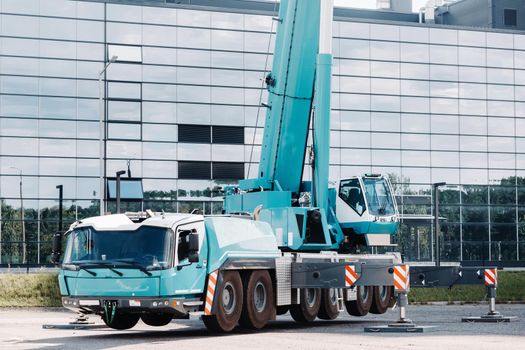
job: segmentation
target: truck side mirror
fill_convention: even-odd
[[[190,263],[194,263],[199,262],[199,253],[198,255],[199,247],[199,237],[197,233],[190,233],[188,237],[188,246],[189,254],[188,259]]]
[[[197,252],[199,249],[199,237],[197,233],[190,233],[188,237],[188,250],[191,252]]]
[[[198,263],[199,261],[199,256],[198,252],[191,252],[188,257],[188,261],[191,263]]]
[[[61,232],[57,232],[53,235],[52,248],[52,262],[56,265],[59,263],[62,252],[62,234]]]

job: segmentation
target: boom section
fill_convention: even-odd
[[[258,176],[259,180],[265,180],[273,186],[277,182],[280,186],[280,190],[299,193],[301,183],[311,112],[314,89],[314,83],[319,41],[320,1],[283,0],[280,4],[280,8],[272,70],[266,79],[267,87],[269,94],[268,103]]]

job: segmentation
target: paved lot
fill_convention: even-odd
[[[469,305],[463,306],[434,305],[430,306],[409,306],[408,314],[417,324],[437,326],[432,332],[421,334],[379,334],[362,332],[365,326],[384,324],[396,320],[397,312],[391,311],[383,315],[360,318],[350,317],[346,313],[334,321],[317,321],[307,327],[295,324],[289,315],[280,316],[263,331],[255,332],[240,330],[228,335],[215,335],[208,333],[199,320],[186,320],[174,322],[164,327],[149,327],[140,322],[136,327],[128,331],[117,331],[106,328],[95,328],[84,330],[43,329],[42,324],[65,324],[72,318],[73,314],[63,309],[22,309],[0,310],[0,349],[143,349],[147,348],[162,349],[214,349],[347,349],[351,348],[368,349],[386,348],[391,349],[477,349],[525,349],[525,305],[498,305],[498,310],[506,315],[519,317],[520,321],[503,324],[469,324],[460,322],[461,316],[477,316],[487,312],[487,305]],[[102,321],[97,317],[91,317],[99,326]]]

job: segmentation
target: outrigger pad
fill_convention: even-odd
[[[427,332],[433,330],[437,326],[418,326],[413,323],[396,323],[392,324],[379,326],[367,327],[363,328],[365,332],[378,333],[384,332],[385,333],[420,333]]]
[[[488,314],[486,315],[475,317],[464,317],[462,318],[462,322],[478,323],[501,323],[506,322],[517,321],[519,317],[513,316],[504,316],[500,314],[496,314],[492,315]]]
[[[107,326],[106,325],[98,324],[43,324],[42,327],[44,329],[58,329],[65,330],[63,329],[78,330],[96,329],[103,328],[107,328]]]

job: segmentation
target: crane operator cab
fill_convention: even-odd
[[[336,186],[336,215],[348,243],[348,249],[354,250],[360,246],[390,246],[390,236],[397,232],[399,221],[399,215],[391,184],[387,177],[374,174],[367,174],[362,176],[358,176],[339,180]]]

